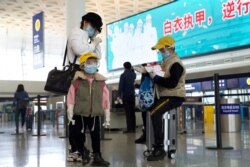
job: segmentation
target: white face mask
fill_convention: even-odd
[[[85,30],[88,34],[88,35],[91,39],[95,34],[95,29],[93,28],[89,25],[88,25]]]
[[[166,52],[162,53],[162,59],[165,60],[170,56],[170,51],[166,50],[164,51]]]

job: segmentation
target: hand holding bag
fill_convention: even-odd
[[[73,78],[75,74],[75,73],[78,69],[77,65],[75,64],[77,57],[78,56],[75,56],[73,64],[70,63],[70,65],[64,66],[65,64],[67,51],[67,45],[66,47],[64,57],[63,65],[64,67],[63,70],[58,70],[56,67],[48,73],[48,75],[45,87],[44,86],[44,90],[54,93],[59,94],[67,94]]]

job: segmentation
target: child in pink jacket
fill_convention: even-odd
[[[89,128],[91,138],[94,157],[92,164],[94,166],[108,166],[109,162],[105,161],[102,157],[100,149],[100,116],[103,116],[105,113],[105,121],[104,126],[110,126],[110,110],[109,91],[105,82],[106,78],[97,72],[98,70],[98,61],[97,57],[94,53],[90,52],[83,54],[80,58],[80,67],[83,71],[77,71],[68,92],[67,99],[67,104],[68,108],[67,112],[69,121],[70,121],[71,131],[73,138],[78,150],[82,157],[82,163],[85,164],[89,163],[89,156],[86,152],[84,148],[84,138],[85,128]]]

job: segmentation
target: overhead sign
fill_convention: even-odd
[[[241,77],[243,78],[239,78],[239,84],[240,88],[249,88],[250,86],[250,77]]]
[[[174,37],[176,41],[176,51],[181,58],[186,58],[194,56],[203,55],[208,53],[227,50],[229,49],[242,47],[250,44],[250,40],[249,36],[250,32],[250,4],[249,0],[221,0],[217,1],[205,0],[178,0],[171,3],[132,16],[109,24],[107,26],[107,64],[108,70],[113,70],[122,68],[125,61],[129,61],[134,65],[151,62],[160,61],[162,57],[154,51],[151,51],[151,47],[155,44],[160,37],[170,35]]]
[[[188,91],[193,91],[191,92],[196,91],[201,91],[201,83],[199,82],[195,83],[193,83],[185,84],[185,90]]]
[[[44,32],[44,16],[43,12],[37,13],[39,14],[34,15],[32,20],[33,20],[32,24],[33,28],[33,68],[36,69],[44,67]]]
[[[240,114],[240,105],[238,104],[221,104],[220,106],[220,110],[221,114]]]
[[[239,88],[239,85],[238,78],[233,78],[231,79],[227,79],[226,81],[227,89]]]

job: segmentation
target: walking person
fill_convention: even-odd
[[[132,67],[130,62],[126,62],[123,64],[124,68],[124,72],[121,74],[119,84],[118,95],[118,99],[122,99],[123,104],[126,114],[126,119],[127,129],[123,132],[126,133],[134,133],[135,131],[136,126],[135,109],[135,89],[134,82],[135,84],[136,75]]]
[[[23,84],[19,84],[17,87],[17,89],[14,95],[14,104],[16,107],[17,111],[16,120],[16,125],[19,121],[18,122],[19,118],[19,115],[21,115],[21,130],[24,131],[24,126],[25,122],[26,112],[29,101],[29,96],[27,92],[25,91],[24,86]],[[16,126],[17,128],[17,125]]]

